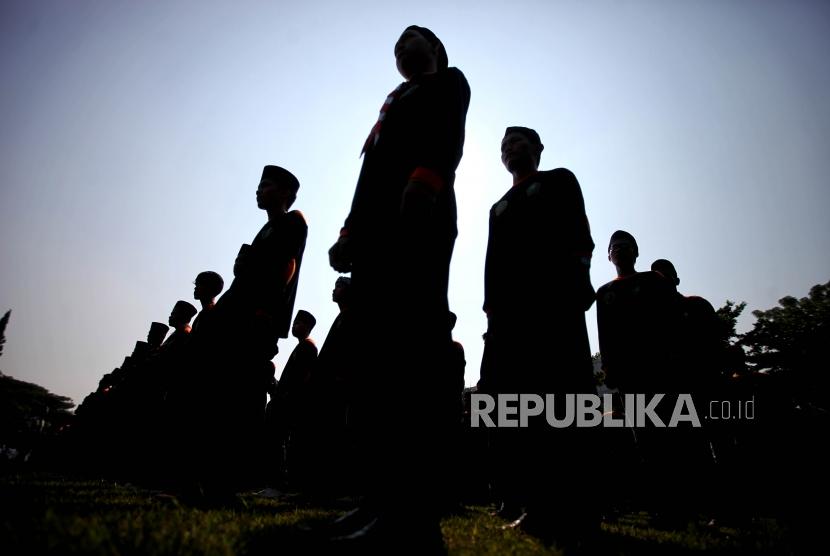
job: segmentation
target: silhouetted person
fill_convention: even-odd
[[[450,67],[442,42],[428,29],[411,25],[402,34],[393,48],[398,70],[406,80],[389,95],[363,147],[364,159],[350,211],[337,242],[329,251],[331,266],[339,272],[351,272],[357,333],[364,339],[361,377],[363,442],[368,495],[364,510],[379,517],[367,528],[361,528],[355,536],[382,539],[410,530],[425,545],[440,546],[440,532],[434,499],[436,464],[444,424],[451,416],[416,409],[433,406],[435,390],[428,386],[414,388],[411,384],[433,385],[446,370],[447,352],[450,341],[447,294],[449,267],[456,235],[455,171],[462,155],[466,115],[471,94],[463,72]],[[394,426],[377,416],[396,415]],[[414,493],[414,499],[401,492]]]
[[[162,472],[167,460],[170,443],[176,440],[170,438],[170,414],[167,398],[181,380],[180,376],[189,356],[191,327],[189,323],[196,314],[198,309],[186,301],[180,300],[175,303],[167,322],[173,330],[150,359],[135,366],[129,373],[122,402],[128,424],[130,449],[129,463],[133,470],[132,474],[145,479],[154,479]]]
[[[699,405],[703,406],[705,397],[719,387],[721,374],[720,331],[721,324],[714,308],[708,300],[698,296],[685,296],[677,291],[680,280],[673,264],[665,259],[658,259],[652,263],[651,270],[659,273],[668,279],[675,294],[676,308],[680,311],[678,324],[677,338],[673,343],[678,352],[676,358],[681,367],[677,370],[678,376],[675,390],[701,395]]]
[[[313,391],[313,399],[308,400],[308,411],[311,418],[309,423],[313,440],[318,468],[315,483],[327,494],[341,493],[354,490],[354,434],[348,426],[348,414],[356,386],[355,373],[358,369],[353,347],[361,340],[353,336],[355,327],[351,307],[351,278],[344,276],[336,278],[331,300],[338,305],[340,311],[332,324],[319,352],[310,385]]]
[[[201,388],[210,411],[202,423],[203,437],[199,442],[209,462],[203,470],[202,489],[210,499],[231,500],[234,490],[253,478],[245,462],[259,456],[265,418],[266,393],[273,369],[270,360],[278,353],[277,340],[288,336],[307,234],[307,223],[299,210],[288,211],[296,199],[299,183],[295,176],[281,167],[268,165],[264,167],[256,193],[257,206],[267,213],[268,219],[249,245],[243,245],[234,264],[234,279],[227,291],[216,303],[210,332],[199,336],[199,357],[205,366]],[[218,443],[223,447],[218,451],[213,448]]]
[[[559,394],[564,403],[564,394],[593,393],[591,357],[584,314],[595,300],[589,272],[593,247],[581,189],[574,174],[563,167],[549,171],[538,171],[543,145],[537,132],[525,127],[507,127],[501,143],[501,160],[513,179],[513,185],[491,209],[485,269],[485,310],[488,322],[479,389],[488,394],[516,393]],[[524,505],[526,512],[520,527],[546,540],[577,541],[599,527],[599,515],[590,515],[584,498],[590,484],[587,430],[555,430],[541,422],[526,429],[502,429],[493,431],[497,465],[496,488],[504,503],[503,516],[516,519]],[[548,444],[561,455],[552,462],[541,455],[542,446]]]
[[[277,407],[276,392],[278,381],[274,375],[269,382],[267,390],[269,398],[265,411],[265,425],[263,438],[265,446],[263,451],[264,455],[262,471],[267,488],[282,489],[286,486],[285,467],[284,436]]]
[[[444,498],[442,502],[447,512],[457,512],[462,501],[463,485],[467,471],[462,465],[462,453],[461,448],[466,424],[464,420],[464,397],[466,360],[463,345],[455,339],[451,338],[446,379],[446,383],[440,386],[440,390],[445,397],[443,411],[452,417],[448,427],[449,440],[447,444],[449,449],[445,455],[445,463],[441,466],[444,470],[442,477],[443,482],[441,489]],[[454,329],[457,322],[457,315],[453,312],[448,312],[450,330]]]
[[[458,402],[453,402],[456,406],[454,410],[460,415],[463,410],[463,394],[465,386],[465,380],[464,380],[466,365],[465,353],[463,345],[453,338],[451,344],[450,367],[452,371],[450,374],[452,387],[452,398]],[[457,315],[453,312],[449,312],[450,326],[451,332],[455,328],[457,321]]]
[[[323,343],[318,358],[319,378],[334,385],[334,387],[349,389],[353,387],[354,377],[354,366],[351,356],[351,347],[354,340],[350,335],[354,327],[351,317],[352,298],[351,287],[351,277],[341,276],[336,279],[332,294],[332,301],[338,305],[340,311],[333,322]]]
[[[617,269],[617,278],[601,287],[597,293],[597,319],[602,365],[606,373],[606,384],[629,393],[651,393],[664,392],[672,382],[670,362],[673,347],[672,334],[677,323],[673,318],[676,313],[676,293],[670,281],[657,272],[637,272],[634,267],[639,253],[636,241],[628,232],[617,230],[611,237],[608,249],[608,258]]]
[[[193,331],[197,331],[200,326],[204,325],[203,320],[210,320],[215,304],[215,299],[221,292],[224,287],[224,282],[222,278],[218,273],[211,271],[205,271],[196,276],[194,283],[194,298],[200,302],[202,309],[196,317],[192,327]]]
[[[197,313],[197,309],[189,303],[180,299],[176,303],[168,319],[168,324],[173,328],[173,332],[166,339],[161,346],[162,352],[171,349],[176,349],[170,346],[177,346],[183,343],[191,331],[190,321]]]
[[[618,230],[612,234],[608,248],[608,258],[617,269],[617,278],[597,290],[597,320],[602,367],[606,374],[606,384],[624,394],[645,394],[648,401],[656,394],[667,394],[656,409],[656,414],[667,424],[675,404],[677,363],[676,336],[679,329],[679,310],[676,292],[670,280],[655,271],[637,272],[634,267],[639,254],[637,242],[629,232]],[[652,510],[664,509],[673,502],[668,498],[673,494],[665,488],[665,481],[669,480],[672,461],[670,443],[675,442],[679,436],[675,429],[648,427],[635,429],[636,449],[631,458],[619,457],[617,467],[623,477],[630,472],[636,473],[637,480],[617,483],[623,486],[635,486],[643,490],[632,495],[647,498]]]
[[[712,399],[723,398],[727,384],[721,373],[723,358],[720,336],[722,324],[710,302],[700,296],[684,296],[676,290],[681,281],[673,264],[664,258],[652,262],[651,270],[659,273],[668,280],[674,293],[677,326],[672,343],[676,364],[674,368],[666,370],[673,375],[668,388],[674,392],[691,394],[696,408],[705,415]],[[686,507],[690,510],[701,510],[701,504],[706,503],[712,508],[715,497],[725,489],[719,488],[708,488],[708,481],[714,478],[714,455],[728,444],[728,425],[702,419],[703,429],[679,429],[672,437],[672,451],[678,470],[683,471],[685,476],[682,484],[687,494]]]
[[[318,348],[309,336],[316,323],[312,314],[304,310],[298,310],[292,328],[292,335],[299,341],[287,360],[276,387],[274,400],[278,427],[277,444],[284,443],[289,482],[304,489],[310,486],[306,480],[308,476],[308,456],[310,448],[308,444],[308,427],[311,377],[317,361]]]
[[[157,350],[162,344],[169,329],[169,326],[159,322],[152,322],[147,337],[147,342],[152,350]]]

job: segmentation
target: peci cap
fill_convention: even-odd
[[[261,179],[261,182],[266,181],[278,185],[286,185],[296,194],[300,186],[298,179],[289,171],[281,167],[273,165],[268,165],[264,167]]]

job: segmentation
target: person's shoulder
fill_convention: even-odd
[[[448,79],[453,79],[465,82],[467,81],[465,76],[459,68],[455,67],[449,67],[438,72],[438,74]]]
[[[301,347],[304,352],[308,355],[312,355],[316,356],[318,352],[318,348],[317,348],[316,344],[312,338],[308,337],[301,342],[299,347]]]
[[[616,288],[617,282],[616,280],[612,280],[599,287],[597,290],[597,298],[599,299],[600,295],[604,294]]]
[[[286,218],[290,221],[288,222],[294,223],[300,225],[307,226],[307,221],[305,216],[303,212],[299,210],[295,209],[286,213]]]
[[[442,81],[443,81],[461,89],[469,96],[470,90],[469,84],[465,76],[461,70],[455,67],[449,67],[444,70],[439,71],[438,74]]]
[[[710,313],[714,313],[716,312],[713,306],[709,301],[702,297],[698,296],[690,295],[692,296],[685,296],[684,299],[687,306],[693,309],[701,312]]]
[[[490,212],[491,216],[499,217],[501,214],[507,207],[511,199],[516,193],[516,188],[510,187],[496,202],[491,205]]]
[[[569,184],[578,186],[578,181],[574,173],[568,169],[563,167],[552,169],[553,170],[539,171],[538,174],[539,178],[547,182],[554,182],[560,184]]]
[[[636,281],[644,283],[656,284],[656,285],[669,287],[671,283],[667,278],[657,271],[648,270],[648,271],[637,272],[633,276]]]
[[[308,224],[304,214],[299,210],[292,210],[286,214],[286,225],[299,233],[306,233],[308,228]]]
[[[641,290],[660,296],[661,298],[677,296],[676,290],[672,282],[659,272],[650,270],[648,271],[638,272],[633,276],[635,285]]]

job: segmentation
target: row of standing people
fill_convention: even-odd
[[[389,94],[363,146],[363,162],[350,211],[328,258],[334,271],[351,274],[347,343],[350,347],[336,354],[349,377],[331,377],[334,391],[342,378],[348,386],[348,425],[355,438],[355,466],[360,475],[361,506],[336,521],[326,533],[339,542],[380,546],[406,538],[412,552],[441,551],[440,515],[458,405],[458,346],[452,341],[447,292],[450,262],[457,233],[454,179],[463,149],[470,88],[461,70],[449,66],[445,46],[428,28],[409,26],[393,48],[397,67],[405,81]],[[563,168],[539,171],[543,143],[534,129],[508,126],[501,144],[501,158],[514,183],[491,209],[485,273],[485,310],[489,324],[479,386],[484,393],[593,393],[591,358],[584,313],[598,298],[601,346],[609,379],[620,383],[659,376],[614,354],[613,335],[630,332],[622,321],[607,318],[626,295],[627,276],[595,293],[589,277],[593,244],[579,183],[573,173]],[[187,360],[178,366],[184,385],[174,436],[180,440],[180,476],[194,479],[202,493],[230,494],[258,460],[256,452],[266,426],[266,392],[271,382],[277,340],[288,335],[308,227],[300,211],[289,211],[300,184],[286,169],[267,165],[257,191],[258,206],[268,212],[268,222],[236,258],[233,283],[191,335]],[[548,539],[579,542],[597,533],[601,516],[593,493],[586,490],[603,462],[589,431],[531,427],[526,430],[496,432],[494,443],[500,497],[523,511],[522,528]],[[311,320],[300,312],[300,345],[304,345]],[[292,383],[290,358],[281,382]],[[339,413],[321,394],[321,407]],[[401,283],[418,284],[401,295]],[[626,336],[623,345],[639,342],[638,337]],[[619,258],[612,240],[611,256]]]

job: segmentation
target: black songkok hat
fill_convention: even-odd
[[[136,358],[141,359],[147,355],[150,350],[150,346],[148,342],[142,341],[136,341],[133,352],[131,356]]]
[[[174,306],[174,311],[181,311],[188,321],[198,312],[194,306],[188,302],[183,300],[178,300]]]
[[[291,172],[281,167],[273,165],[266,165],[263,170],[261,181],[268,181],[277,185],[286,185],[296,194],[300,186],[299,182],[295,176]]]
[[[149,335],[159,335],[162,337],[168,332],[169,326],[163,323],[159,322],[152,322],[150,328]]]
[[[310,329],[314,327],[316,323],[316,319],[312,314],[307,311],[303,310],[298,310],[297,314],[295,318],[299,318],[309,324]]]
[[[638,246],[636,241],[633,235],[628,232],[621,230],[616,230],[612,235],[609,242],[608,251],[610,252],[611,248],[611,244],[616,240],[623,239],[629,241],[633,245],[634,251],[634,256],[639,256]]]
[[[433,47],[440,46],[440,48],[437,53],[437,65],[439,70],[448,68],[448,59],[445,47],[438,37],[429,29],[415,25],[411,25],[404,30],[414,30],[421,34]]]

